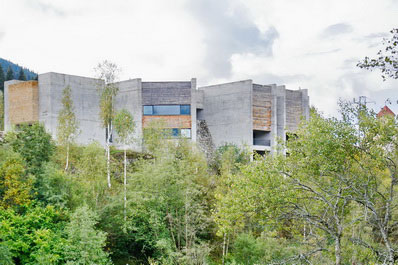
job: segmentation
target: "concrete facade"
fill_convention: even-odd
[[[307,90],[287,90],[285,86],[253,84],[252,80],[245,80],[243,81],[208,86],[198,88],[204,92],[203,117],[206,122],[212,137],[213,142],[217,146],[228,143],[247,146],[252,150],[261,153],[274,152],[278,139],[285,140],[287,131],[293,132],[297,129],[302,118],[309,120],[309,99]]]
[[[197,88],[196,79],[188,81],[153,82],[144,82],[140,79],[132,79],[116,83],[119,89],[115,102],[115,110],[126,109],[133,115],[135,123],[135,139],[142,139],[145,128],[162,119],[162,127],[175,132],[177,137],[189,137],[193,142],[205,140],[209,143],[199,143],[199,145],[216,147],[226,143],[232,143],[242,146],[248,146],[253,150],[261,152],[270,152],[276,144],[277,139],[286,139],[286,131],[296,131],[301,118],[309,119],[309,101],[307,90],[287,90],[284,86],[255,84],[249,80],[214,85]],[[79,123],[80,132],[77,138],[77,143],[84,144],[96,141],[104,145],[106,132],[102,125],[99,115],[100,89],[104,85],[103,81],[91,78],[55,73],[39,74],[38,81],[23,82],[14,80],[5,82],[5,131],[11,130],[12,126],[22,123],[32,123],[38,121],[43,123],[48,132],[55,138],[57,132],[58,114],[62,108],[62,94],[65,87],[70,87],[76,117]],[[137,140],[131,147],[139,152],[142,148],[141,141]],[[113,141],[117,146],[117,135],[113,134]]]

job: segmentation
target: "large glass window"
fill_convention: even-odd
[[[143,114],[146,115],[190,115],[190,105],[145,105],[147,106],[143,106]]]
[[[180,106],[178,105],[154,105],[153,108],[153,115],[180,115]]]

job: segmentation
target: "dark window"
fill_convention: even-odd
[[[179,137],[179,129],[177,128],[173,128],[172,131],[172,135],[170,136],[175,137]]]
[[[144,106],[143,113],[144,111],[144,115],[153,115],[153,106]]]
[[[180,114],[183,115],[190,115],[190,105],[180,105]]]

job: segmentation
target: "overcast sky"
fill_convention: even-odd
[[[398,26],[398,0],[189,0],[0,0],[0,57],[30,68],[39,73],[56,72],[86,76],[94,76],[93,68],[100,61],[106,59],[113,61],[122,68],[121,79],[135,78],[139,77],[146,81],[161,80],[188,80],[192,77],[197,77],[199,86],[237,80],[250,79],[259,84],[285,84],[288,89],[307,88],[309,92],[311,104],[328,115],[336,115],[338,98],[350,99],[363,95],[376,102],[369,105],[379,109],[388,97],[395,103],[389,106],[398,114],[398,80],[382,81],[378,72],[369,72],[357,68],[356,63],[365,56],[372,56],[376,54],[384,37],[388,37],[391,29]]]

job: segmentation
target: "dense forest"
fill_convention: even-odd
[[[13,80],[11,79],[22,80],[33,80],[37,79],[37,74],[30,70],[26,68],[7,60],[0,58],[0,91],[4,91],[4,81]]]

